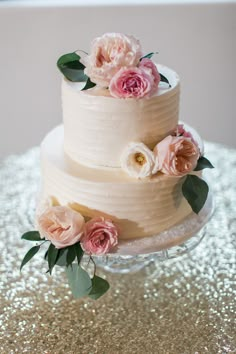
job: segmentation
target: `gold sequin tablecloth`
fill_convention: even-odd
[[[19,239],[22,233],[32,228],[35,204],[39,182],[39,149],[35,148],[20,156],[11,156],[3,161],[0,166],[0,306],[0,353],[75,354],[124,354],[195,354],[236,353],[235,299],[236,291],[235,285],[236,210],[236,151],[216,144],[208,143],[206,147],[206,154],[216,168],[208,172],[215,201],[215,212],[207,227],[207,234],[198,247],[184,256],[148,266],[138,273],[125,275],[116,275],[99,271],[109,279],[111,288],[107,294],[96,301],[87,299],[73,300],[62,270],[56,270],[52,278],[45,273],[46,269],[39,255],[20,273],[19,268],[22,257],[29,247],[28,243]]]

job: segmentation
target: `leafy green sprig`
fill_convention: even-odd
[[[88,76],[84,74],[84,72],[85,66],[80,62],[81,57],[75,52],[71,53],[69,53],[61,56],[58,60],[57,63],[57,67],[68,80],[74,82],[85,82],[85,85],[82,90],[86,90],[95,86],[96,86],[96,84],[92,82]]]
[[[188,174],[182,186],[182,191],[183,195],[190,205],[193,211],[197,214],[198,214],[203,207],[207,199],[209,190],[208,184],[202,179],[196,175],[192,174]],[[210,161],[202,155],[198,160],[197,165],[194,171],[198,171],[202,170],[206,168],[210,168],[210,169],[214,168]]]
[[[73,245],[64,248],[58,249],[49,241],[40,237],[40,233],[37,231],[30,231],[23,234],[21,238],[28,241],[40,242],[40,244],[32,247],[26,254],[23,259],[20,268],[20,270],[34,257],[45,243],[49,242],[49,246],[44,255],[44,259],[48,264],[48,269],[46,273],[52,274],[52,271],[55,266],[65,267],[68,280],[73,296],[76,298],[87,296],[93,299],[97,299],[107,292],[109,288],[109,283],[104,279],[96,275],[96,265],[91,255],[89,258],[93,263],[94,267],[93,277],[91,278],[86,270],[81,267],[81,263],[84,253],[79,241]]]

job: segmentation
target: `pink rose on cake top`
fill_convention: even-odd
[[[147,70],[140,68],[128,68],[130,69],[123,68],[118,71],[111,81],[109,87],[110,92],[113,97],[122,98],[134,98],[149,97],[157,90],[157,86],[154,81],[154,77],[152,74],[151,70]]]
[[[168,79],[163,75],[159,73],[155,63],[150,59],[156,53],[152,52],[143,56],[141,46],[139,41],[132,36],[119,33],[107,33],[93,40],[89,53],[80,57],[76,52],[67,54],[61,57],[58,61],[58,67],[67,78],[72,81],[79,81],[88,80],[84,88],[85,90],[95,86],[107,88],[112,96],[118,98],[134,98],[138,99],[144,97],[148,98],[153,96],[157,91],[160,80],[170,85]],[[77,63],[78,71],[76,71],[76,57],[78,62]]]
[[[142,58],[140,61],[139,68],[143,69],[144,70],[149,71],[153,78],[154,82],[154,92],[157,90],[159,83],[161,79],[160,75],[155,64],[151,59],[147,58]]]
[[[90,79],[93,82],[100,86],[105,87],[109,86],[111,80],[114,75],[122,68],[129,68],[137,66],[142,55],[141,47],[139,41],[132,36],[122,34],[118,33],[107,33],[102,36],[97,38],[92,42],[91,47],[90,54],[84,57],[81,61],[85,66],[85,73]]]

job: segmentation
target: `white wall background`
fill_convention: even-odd
[[[235,93],[236,71],[235,67],[236,11],[236,4],[227,2],[203,4],[202,1],[193,3],[160,2],[154,0],[148,5],[142,5],[140,0],[138,5],[83,5],[59,6],[21,5],[0,2],[0,158],[12,153],[20,153],[32,146],[39,144],[44,136],[52,127],[61,122],[60,82],[61,76],[56,67],[56,61],[61,54],[80,48],[88,51],[90,41],[95,37],[105,32],[114,31],[132,34],[140,39],[146,51],[160,51],[156,60],[175,69],[181,76],[182,89],[180,110],[182,119],[197,128],[203,138],[236,147],[236,97]]]

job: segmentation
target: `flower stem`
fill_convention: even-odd
[[[91,259],[94,266],[94,270],[93,277],[95,276],[96,272],[96,264],[91,255],[90,258]]]

